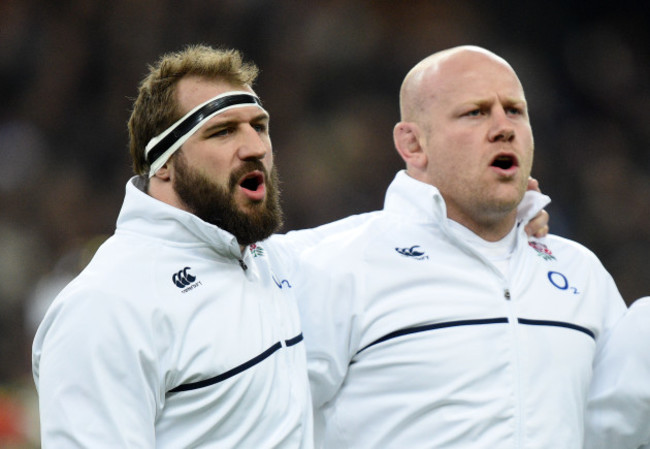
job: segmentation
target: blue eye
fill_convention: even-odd
[[[223,128],[213,133],[210,137],[222,137],[226,136],[230,134],[231,130],[230,128]]]
[[[258,133],[267,133],[268,131],[268,124],[266,123],[255,123],[251,125]]]

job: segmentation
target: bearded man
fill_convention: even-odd
[[[103,244],[88,267],[57,296],[37,332],[33,350],[33,371],[39,395],[42,448],[114,448],[119,447],[160,448],[249,447],[304,448],[312,447],[312,420],[304,347],[297,308],[281,262],[273,252],[254,244],[275,232],[282,223],[269,129],[269,116],[251,86],[258,73],[256,66],[244,62],[237,51],[195,46],[162,57],[141,83],[129,123],[131,153],[136,176],[129,181],[114,235]]]
[[[313,444],[312,414],[302,331],[293,291],[314,281],[301,275],[299,254],[325,237],[361,225],[369,216],[358,215],[314,229],[270,236],[282,223],[269,129],[269,115],[251,87],[258,71],[235,51],[193,45],[180,52],[164,55],[142,82],[129,123],[131,153],[136,176],[127,183],[125,199],[114,235],[101,247],[88,267],[56,298],[38,330],[33,347],[33,374],[39,393],[42,447],[91,448],[137,447],[142,448],[310,448]],[[530,233],[547,233],[548,214],[541,213],[527,224]]]

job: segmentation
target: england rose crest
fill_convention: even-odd
[[[556,260],[555,256],[554,256],[549,248],[545,245],[539,242],[535,241],[528,241],[529,245],[537,252],[537,254],[546,260]]]

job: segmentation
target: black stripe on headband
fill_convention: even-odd
[[[175,129],[167,135],[150,150],[147,156],[147,162],[151,165],[155,161],[180,138],[192,130],[197,125],[208,116],[221,109],[238,104],[256,104],[261,107],[261,101],[256,96],[249,94],[237,94],[218,98],[206,104],[177,125]]]

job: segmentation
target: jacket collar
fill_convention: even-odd
[[[142,190],[142,180],[136,176],[127,181],[124,203],[117,220],[117,230],[131,232],[146,235],[152,238],[163,240],[171,245],[184,246],[208,246],[218,253],[225,257],[241,259],[242,257],[237,240],[232,234],[214,225],[205,222],[194,215],[153,198]]]
[[[440,222],[447,217],[445,201],[437,188],[429,184],[417,180],[408,175],[405,170],[401,170],[396,175],[389,187],[385,199],[384,210],[422,222]],[[527,191],[517,209],[517,224],[526,223],[552,201],[549,196],[533,191]]]
[[[384,206],[384,210],[388,212],[397,214],[409,219],[421,222],[437,222],[446,217],[446,206],[444,200],[436,187],[417,180],[408,175],[405,170],[401,170],[396,175],[394,179],[388,188],[385,199]]]

